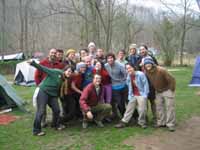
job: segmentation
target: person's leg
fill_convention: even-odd
[[[163,93],[156,93],[156,107],[157,121],[157,126],[165,126],[166,124],[166,120],[165,109],[165,105],[163,95]]]
[[[88,120],[86,116],[86,113],[84,112],[82,112],[83,118],[82,124],[82,128],[85,129],[88,127]]]
[[[49,97],[49,99],[48,103],[51,108],[53,113],[52,124],[51,126],[56,128],[59,127],[60,115],[59,117],[60,113],[60,108],[59,107],[58,98],[56,97]]]
[[[103,86],[105,94],[104,92],[104,95],[105,103],[109,103],[110,105],[112,98],[112,87],[110,83],[109,85],[105,85]]]
[[[82,113],[79,102],[80,96],[80,94],[76,93],[72,96],[75,98],[76,108],[76,112],[75,113],[77,118],[82,118],[83,117]]]
[[[130,120],[135,110],[137,102],[136,99],[134,99],[130,101],[129,102],[127,106],[126,110],[123,117],[121,121],[125,123],[128,123]]]
[[[120,119],[122,118],[122,115],[120,111],[118,106],[121,99],[121,96],[120,91],[116,90],[112,90],[112,99],[111,103],[112,107],[112,111],[115,118],[116,117]]]
[[[98,104],[98,105],[91,108],[92,113],[96,114],[95,119],[95,120],[100,121],[102,121],[105,117],[110,115],[111,113],[112,108],[110,104]]]
[[[152,121],[153,119],[153,124],[156,124],[156,106],[155,99],[149,99],[151,107],[152,117],[153,115]]]
[[[142,127],[146,126],[146,122],[147,108],[147,99],[143,98],[145,97],[140,96],[136,96],[138,106],[137,107],[139,114],[138,120],[138,124],[142,126]]]
[[[41,122],[41,126],[44,128],[48,126],[47,119],[47,106],[45,106],[44,111],[44,112]]]
[[[156,118],[156,105],[155,101],[156,97],[155,89],[149,80],[148,77],[147,77],[149,85],[149,90],[148,99],[150,103],[151,110],[153,118],[152,119],[153,121],[153,125],[156,125],[156,121],[157,123]],[[147,104],[147,112],[148,110],[148,102]],[[148,118],[147,116],[147,120],[148,122]]]
[[[165,92],[164,95],[165,100],[166,104],[166,126],[169,127],[175,127],[175,119],[176,121],[175,117],[176,119],[175,114],[175,106],[174,99],[175,95],[174,92],[173,92],[170,90],[169,90]]]
[[[76,103],[75,99],[73,95],[65,95],[64,100],[63,104],[64,102],[64,112],[65,112],[64,116],[64,120],[67,121],[71,120],[75,115],[76,109]]]
[[[121,98],[120,96],[119,108],[122,115],[124,114],[126,110],[126,106],[128,102],[128,89],[129,88],[125,87],[121,90],[120,89],[120,94]]]
[[[41,90],[39,90],[39,92],[37,96],[37,110],[34,121],[33,128],[33,134],[37,134],[37,133],[41,132],[41,121],[46,109],[45,110],[46,106],[47,102],[48,104],[48,95],[44,92]]]

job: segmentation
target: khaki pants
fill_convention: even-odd
[[[157,125],[159,126],[166,125],[167,127],[171,127],[175,126],[175,105],[174,101],[175,93],[170,90],[168,90],[160,93],[156,93],[156,105],[157,121]]]
[[[130,101],[129,102],[127,106],[126,110],[122,119],[123,122],[128,123],[130,120],[133,114],[135,109],[136,109],[136,105],[137,106],[138,114],[139,112],[138,123],[140,125],[144,125],[146,124],[146,120],[147,104],[147,99],[143,98],[145,97],[139,96],[135,96],[135,99]]]
[[[94,115],[94,119],[98,121],[102,121],[105,117],[110,115],[112,110],[112,108],[110,104],[99,104],[93,107],[91,107],[91,111]],[[82,115],[84,116],[84,120],[87,121],[86,114]]]

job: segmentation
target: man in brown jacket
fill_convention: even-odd
[[[174,77],[173,77],[163,68],[159,66],[156,66],[151,58],[146,58],[144,61],[144,67],[147,75],[151,83],[154,87],[156,92],[156,104],[157,122],[157,126],[155,127],[162,127],[167,126],[170,132],[171,131],[175,131],[175,105],[174,101],[175,93],[175,89],[176,83]]]

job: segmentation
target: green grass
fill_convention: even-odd
[[[128,138],[138,135],[148,135],[153,133],[157,130],[150,127],[144,130],[138,127],[129,127],[122,129],[115,129],[113,124],[106,124],[106,128],[98,128],[92,124],[88,129],[85,130],[81,128],[81,121],[73,122],[63,131],[56,131],[50,128],[43,129],[46,131],[47,135],[43,137],[37,137],[32,135],[32,127],[34,115],[34,110],[32,106],[32,95],[35,87],[30,87],[14,86],[18,93],[27,103],[26,108],[32,113],[28,114],[24,114],[16,109],[12,113],[20,116],[20,119],[15,122],[10,124],[7,126],[0,126],[0,150],[25,150],[23,149],[31,150],[94,150],[130,150],[134,148],[123,144],[123,141]],[[177,82],[176,99],[176,109],[177,125],[183,122],[191,116],[200,114],[200,101],[199,97],[194,94],[199,89],[193,88],[189,88],[188,84],[191,78],[192,72],[192,68],[181,68],[179,67],[175,69],[180,69],[180,71],[175,71],[171,72],[175,77]],[[161,129],[162,132],[167,132],[165,129]],[[148,114],[151,115],[151,113]]]

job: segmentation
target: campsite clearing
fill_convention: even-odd
[[[176,132],[170,133],[165,129],[155,129],[150,126],[144,130],[136,126],[131,126],[126,128],[120,129],[114,129],[114,123],[110,124],[105,124],[105,128],[98,128],[94,125],[89,126],[89,128],[85,130],[81,128],[81,121],[73,121],[69,123],[64,131],[56,131],[49,127],[43,130],[46,131],[47,135],[43,137],[36,137],[32,135],[32,128],[34,113],[34,109],[31,102],[34,87],[13,86],[18,92],[21,97],[26,100],[27,104],[27,108],[33,113],[30,114],[24,114],[17,110],[14,111],[13,114],[21,116],[20,119],[12,123],[7,126],[0,126],[0,149],[20,150],[25,148],[31,150],[97,150],[133,150],[136,145],[132,144],[127,145],[125,141],[129,140],[134,141],[138,138],[135,137],[141,136],[145,138],[151,136],[157,138],[154,136],[158,134],[164,137],[161,142],[165,143],[169,138],[167,135],[183,133],[187,129],[188,125],[184,126],[185,121],[193,116],[200,116],[200,98],[195,93],[200,90],[200,89],[188,87],[188,83],[189,83],[192,77],[192,67],[182,68],[178,67],[179,71],[170,72],[175,76],[177,81],[176,100],[176,109],[177,123],[178,127]],[[193,141],[191,138],[190,142],[191,146]],[[186,127],[184,131],[181,126]],[[149,113],[150,119],[151,117],[151,113]],[[192,122],[196,120],[191,119]],[[190,135],[184,135],[189,137]],[[185,138],[183,135],[181,138]],[[166,136],[168,139],[164,138]],[[182,145],[183,147],[186,145]]]

